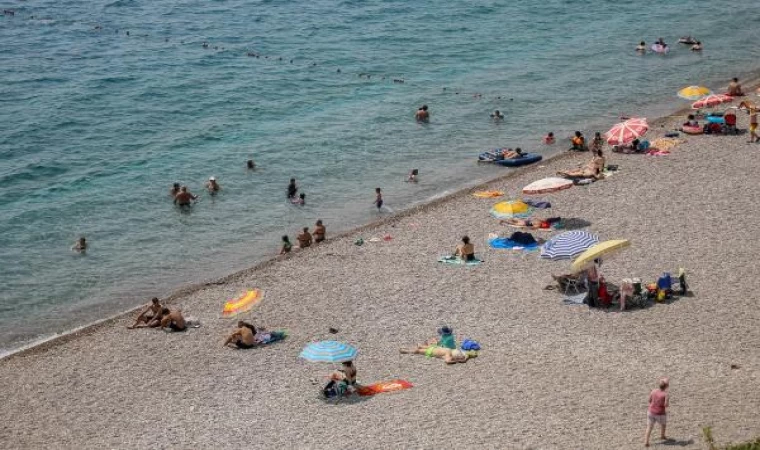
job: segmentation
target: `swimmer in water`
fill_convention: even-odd
[[[191,206],[191,202],[197,200],[198,197],[189,192],[188,191],[186,186],[182,186],[179,193],[174,197],[174,204],[175,204],[181,207],[187,207]]]
[[[221,186],[217,183],[216,178],[212,176],[209,179],[205,186],[211,195],[215,195],[217,193],[221,190]]]
[[[291,202],[294,204],[303,206],[304,204],[305,206],[305,193],[301,193],[297,199],[295,198],[291,199]]]
[[[418,169],[412,169],[408,176],[407,180],[405,181],[410,182],[414,182],[416,183],[418,181],[417,178],[419,171],[418,173]]]
[[[692,51],[700,51],[703,49],[702,45],[700,41],[698,41],[689,49]]]
[[[426,105],[422,105],[417,111],[415,115],[415,117],[418,122],[428,122],[430,116],[428,110],[428,106]]]
[[[304,248],[310,247],[312,243],[312,236],[310,232],[309,234],[309,230],[308,227],[304,227],[302,233],[296,236],[299,243],[299,247],[303,249]]]
[[[640,53],[645,53],[646,51],[646,45],[644,41],[641,41],[637,47],[636,46],[636,51]]]
[[[295,198],[297,193],[298,189],[295,178],[291,178],[287,190],[287,198],[291,200]]]
[[[281,255],[283,254],[290,253],[292,249],[292,245],[287,235],[283,235],[282,238],[282,245],[281,250],[279,254]]]
[[[553,132],[549,132],[544,138],[543,140],[545,144],[550,145],[555,143],[555,139],[554,134]]]
[[[324,225],[322,219],[316,221],[315,227],[313,232],[314,242],[319,243],[326,239],[326,228]]]
[[[85,253],[87,249],[87,245],[85,237],[80,237],[73,247],[72,246],[72,251],[73,251],[81,253]]]
[[[172,198],[176,197],[176,196],[180,191],[181,186],[180,183],[177,182],[176,181],[170,189],[169,194]]]
[[[250,170],[254,170],[256,169],[256,165],[254,161],[255,160],[249,159],[247,162],[247,169]]]
[[[504,115],[498,110],[496,110],[489,116],[495,121],[499,121],[504,119]]]

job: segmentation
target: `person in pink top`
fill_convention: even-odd
[[[661,440],[667,440],[665,433],[666,429],[667,416],[666,409],[669,405],[669,396],[667,390],[669,386],[669,382],[668,378],[662,378],[659,383],[659,388],[654,390],[650,393],[648,410],[647,414],[648,422],[645,435],[645,447],[650,447],[650,435],[655,423],[659,423],[661,427]]]

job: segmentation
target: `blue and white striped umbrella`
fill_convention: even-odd
[[[546,242],[541,249],[540,257],[544,259],[557,260],[569,260],[580,254],[593,245],[599,243],[599,236],[582,230],[574,230],[562,233],[554,237]]]
[[[350,345],[345,343],[334,341],[322,341],[308,344],[301,352],[300,357],[313,362],[325,362],[336,363],[354,360],[358,353],[358,350]]]

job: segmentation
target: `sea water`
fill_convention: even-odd
[[[459,187],[493,177],[509,169],[476,165],[476,154],[490,148],[507,146],[548,153],[567,146],[563,140],[576,129],[605,131],[622,114],[656,116],[677,107],[676,90],[690,84],[724,87],[729,78],[756,69],[759,20],[748,4],[713,2],[577,0],[511,1],[168,0],[8,1],[2,6],[15,12],[0,17],[0,348],[10,348],[30,338],[65,330],[116,312],[189,283],[207,280],[247,267],[278,252],[281,234],[292,236],[321,217],[331,233],[382,217],[373,206],[375,187],[382,187],[387,207],[395,211]],[[188,212],[174,208],[167,189],[177,180],[201,198]],[[641,39],[649,44],[662,35],[673,47],[669,55],[636,55],[633,49]],[[292,206],[284,197],[291,176],[306,194],[306,207]],[[706,50],[697,54],[675,41],[688,33],[700,38]],[[421,104],[430,105],[431,123],[417,125],[412,116]],[[214,198],[203,191],[203,183],[214,175],[224,189]],[[90,247],[84,257],[69,250],[79,236],[86,236]],[[561,139],[554,149],[540,145],[540,137],[551,130]],[[411,168],[420,169],[420,183],[403,182]],[[507,117],[498,124],[488,117],[497,108]],[[259,168],[247,172],[245,162],[252,157]]]

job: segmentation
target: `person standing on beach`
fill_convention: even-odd
[[[757,133],[758,124],[757,109],[753,107],[750,107],[748,113],[749,111],[749,123],[750,143],[759,142],[760,138]]]
[[[661,440],[667,440],[666,433],[667,414],[666,410],[669,405],[669,394],[666,392],[669,386],[669,382],[668,378],[662,378],[659,383],[659,387],[651,392],[649,398],[649,403],[647,415],[647,426],[645,436],[645,447],[650,447],[650,436],[655,423],[660,424],[661,430]]]
[[[198,197],[189,192],[188,191],[186,186],[182,186],[179,193],[174,197],[174,203],[181,207],[189,207],[192,201],[197,200]]]
[[[291,178],[287,190],[287,198],[291,200],[292,200],[296,197],[298,189],[295,178]]]
[[[428,122],[430,116],[428,110],[428,106],[426,105],[422,105],[417,111],[415,115],[417,122]]]
[[[304,248],[310,247],[312,243],[312,236],[309,232],[309,228],[308,227],[304,227],[302,233],[300,233],[297,237],[297,239],[299,243],[299,247],[303,249]]]
[[[150,303],[137,317],[133,325],[126,327],[130,329],[138,328],[139,323],[143,322],[145,327],[154,326],[152,327],[158,326],[162,315],[163,306],[160,304],[160,300],[156,297],[153,297]]]
[[[381,187],[380,189],[379,187],[375,189],[376,194],[376,198],[373,204],[375,204],[378,210],[378,211],[382,208],[383,202],[382,194],[381,191]]]
[[[316,221],[315,227],[313,232],[314,242],[319,243],[326,239],[326,227],[323,225],[323,221],[320,219]]]

